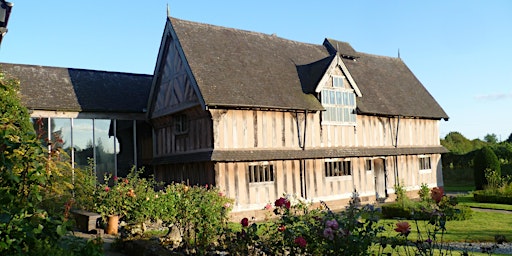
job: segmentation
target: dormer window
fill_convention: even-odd
[[[333,87],[338,88],[344,88],[344,77],[338,76],[334,76],[333,79]]]
[[[333,76],[332,87],[326,87],[321,90],[321,102],[326,110],[323,114],[322,121],[324,124],[339,125],[356,125],[356,116],[355,112],[356,106],[356,96],[353,89],[345,87],[344,77],[340,76]]]

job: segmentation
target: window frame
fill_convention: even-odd
[[[422,173],[430,173],[432,170],[432,161],[431,156],[425,155],[420,155],[419,157],[418,155],[419,172]]]
[[[180,135],[187,134],[189,130],[188,116],[185,114],[178,114],[180,115],[175,115],[173,118],[173,124],[174,122],[173,128],[174,132],[176,135]]]
[[[258,163],[252,163],[247,166],[247,180],[249,184],[272,184],[274,183],[276,178],[275,175],[275,170],[274,165],[268,162],[262,162]]]
[[[341,159],[335,158],[337,159],[325,159],[324,164],[324,176],[327,178],[334,178],[351,179],[352,177],[353,171],[353,167],[352,160],[350,159]],[[341,169],[338,171],[336,171],[336,168]]]
[[[356,109],[357,105],[356,93],[353,89],[345,87],[344,76],[332,76],[332,86],[323,88],[320,92],[320,99],[322,106],[324,106],[325,110],[322,114],[322,124],[335,125],[356,125],[357,121]]]
[[[373,172],[374,170],[374,163],[373,159],[369,158],[370,159],[365,159],[365,170],[368,172]]]

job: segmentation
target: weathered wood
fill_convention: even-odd
[[[98,219],[102,218],[100,214],[83,210],[73,209],[75,210],[71,210],[71,212],[75,218],[76,226],[79,231],[85,232],[89,232],[97,228],[96,227],[96,226]]]

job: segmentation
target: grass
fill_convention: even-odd
[[[469,194],[465,194],[457,196],[457,197],[459,204],[464,205],[471,207],[487,209],[502,210],[512,211],[512,205],[503,204],[489,203],[481,203],[474,201],[473,196],[471,193],[467,193]]]
[[[449,221],[446,225],[446,231],[443,236],[444,241],[451,242],[494,242],[495,235],[504,235],[508,241],[512,241],[512,214],[491,212],[475,212],[470,220],[458,221]],[[421,221],[407,220],[412,226],[410,237],[413,240],[417,240],[418,236],[417,227],[418,227],[424,239],[426,239],[425,235],[429,232],[433,232],[433,226],[427,225],[427,221]],[[387,219],[381,222],[388,228],[385,229],[389,231],[388,237],[396,234],[393,229],[398,221],[396,220]]]

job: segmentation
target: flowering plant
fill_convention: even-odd
[[[117,215],[121,217],[126,216],[131,207],[136,196],[133,189],[130,184],[130,181],[126,178],[119,178],[115,176],[113,177],[110,175],[105,175],[105,184],[98,184],[96,188],[95,208],[97,212],[101,214],[104,219],[111,215]]]

